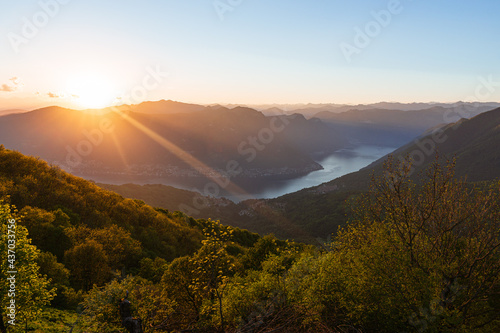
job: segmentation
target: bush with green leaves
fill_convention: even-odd
[[[437,161],[422,175],[410,176],[411,165],[408,161],[401,163],[388,159],[384,176],[373,180],[371,191],[359,197],[353,202],[354,216],[348,225],[340,231],[331,247],[331,252],[318,259],[312,266],[319,266],[310,273],[315,277],[302,280],[307,284],[298,298],[304,301],[313,298],[322,305],[317,306],[324,320],[361,327],[368,332],[428,331],[433,332],[491,332],[499,329],[500,304],[498,300],[500,263],[500,183],[486,187],[473,187],[453,177],[453,161],[443,165]],[[334,312],[335,318],[326,317]]]
[[[27,229],[23,226],[22,221],[13,214],[9,205],[0,202],[0,253],[2,260],[0,263],[0,305],[0,332],[5,333],[8,326],[14,329],[27,323],[37,317],[40,313],[42,307],[50,302],[54,296],[55,290],[49,288],[50,281],[44,277],[39,272],[39,268],[37,261],[40,252],[35,246],[31,244]],[[15,304],[15,318],[7,317],[7,305]],[[14,320],[15,326],[8,324],[9,320]],[[15,280],[6,280],[13,277]]]
[[[168,319],[173,310],[175,303],[163,295],[160,287],[145,279],[134,277],[128,277],[121,281],[114,280],[103,287],[95,287],[91,289],[82,304],[83,308],[83,314],[81,326],[88,332],[103,333],[122,332],[124,329],[122,325],[119,310],[119,304],[126,297],[127,291],[129,294],[128,299],[132,306],[132,315],[142,320],[143,329],[145,333],[152,332],[166,328],[168,325]]]

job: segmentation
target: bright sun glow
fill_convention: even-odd
[[[113,84],[106,78],[101,75],[90,73],[75,76],[68,80],[67,88],[69,93],[78,105],[84,108],[101,108],[111,106],[116,99],[117,92]]]

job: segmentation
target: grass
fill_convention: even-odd
[[[28,322],[27,329],[24,322],[16,320],[16,327],[9,327],[9,332],[16,333],[20,332],[41,333],[55,333],[70,332],[71,328],[74,326],[72,333],[82,333],[83,331],[79,328],[78,324],[74,325],[78,318],[76,311],[62,310],[49,307],[45,307],[42,312],[41,316],[35,320]]]

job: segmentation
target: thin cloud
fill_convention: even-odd
[[[64,97],[56,93],[50,92],[48,92],[47,95],[48,97],[53,98],[61,98]]]
[[[0,91],[5,92],[13,92],[17,90],[21,84],[20,79],[17,77],[13,77],[8,80],[12,82],[9,84],[2,84],[0,87]]]
[[[16,90],[16,88],[12,86],[10,86],[6,84],[2,84],[1,88],[0,86],[0,91],[7,92],[12,92]]]

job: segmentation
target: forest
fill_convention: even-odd
[[[278,238],[271,234],[260,235],[210,219],[195,219],[182,213],[152,207],[139,200],[128,199],[68,173],[39,159],[0,146],[1,243],[2,262],[0,272],[0,332],[126,332],[120,320],[119,304],[128,292],[133,315],[142,319],[143,332],[500,332],[500,181],[472,183],[454,176],[455,162],[437,160],[417,177],[410,177],[411,163],[390,158],[385,162],[383,175],[373,177],[368,191],[350,196],[348,200],[349,218],[323,247]],[[9,324],[9,274],[12,268],[16,269],[15,326]],[[9,230],[15,228],[15,257],[7,257],[11,239]],[[42,321],[51,311],[66,314],[71,320],[60,317]]]

